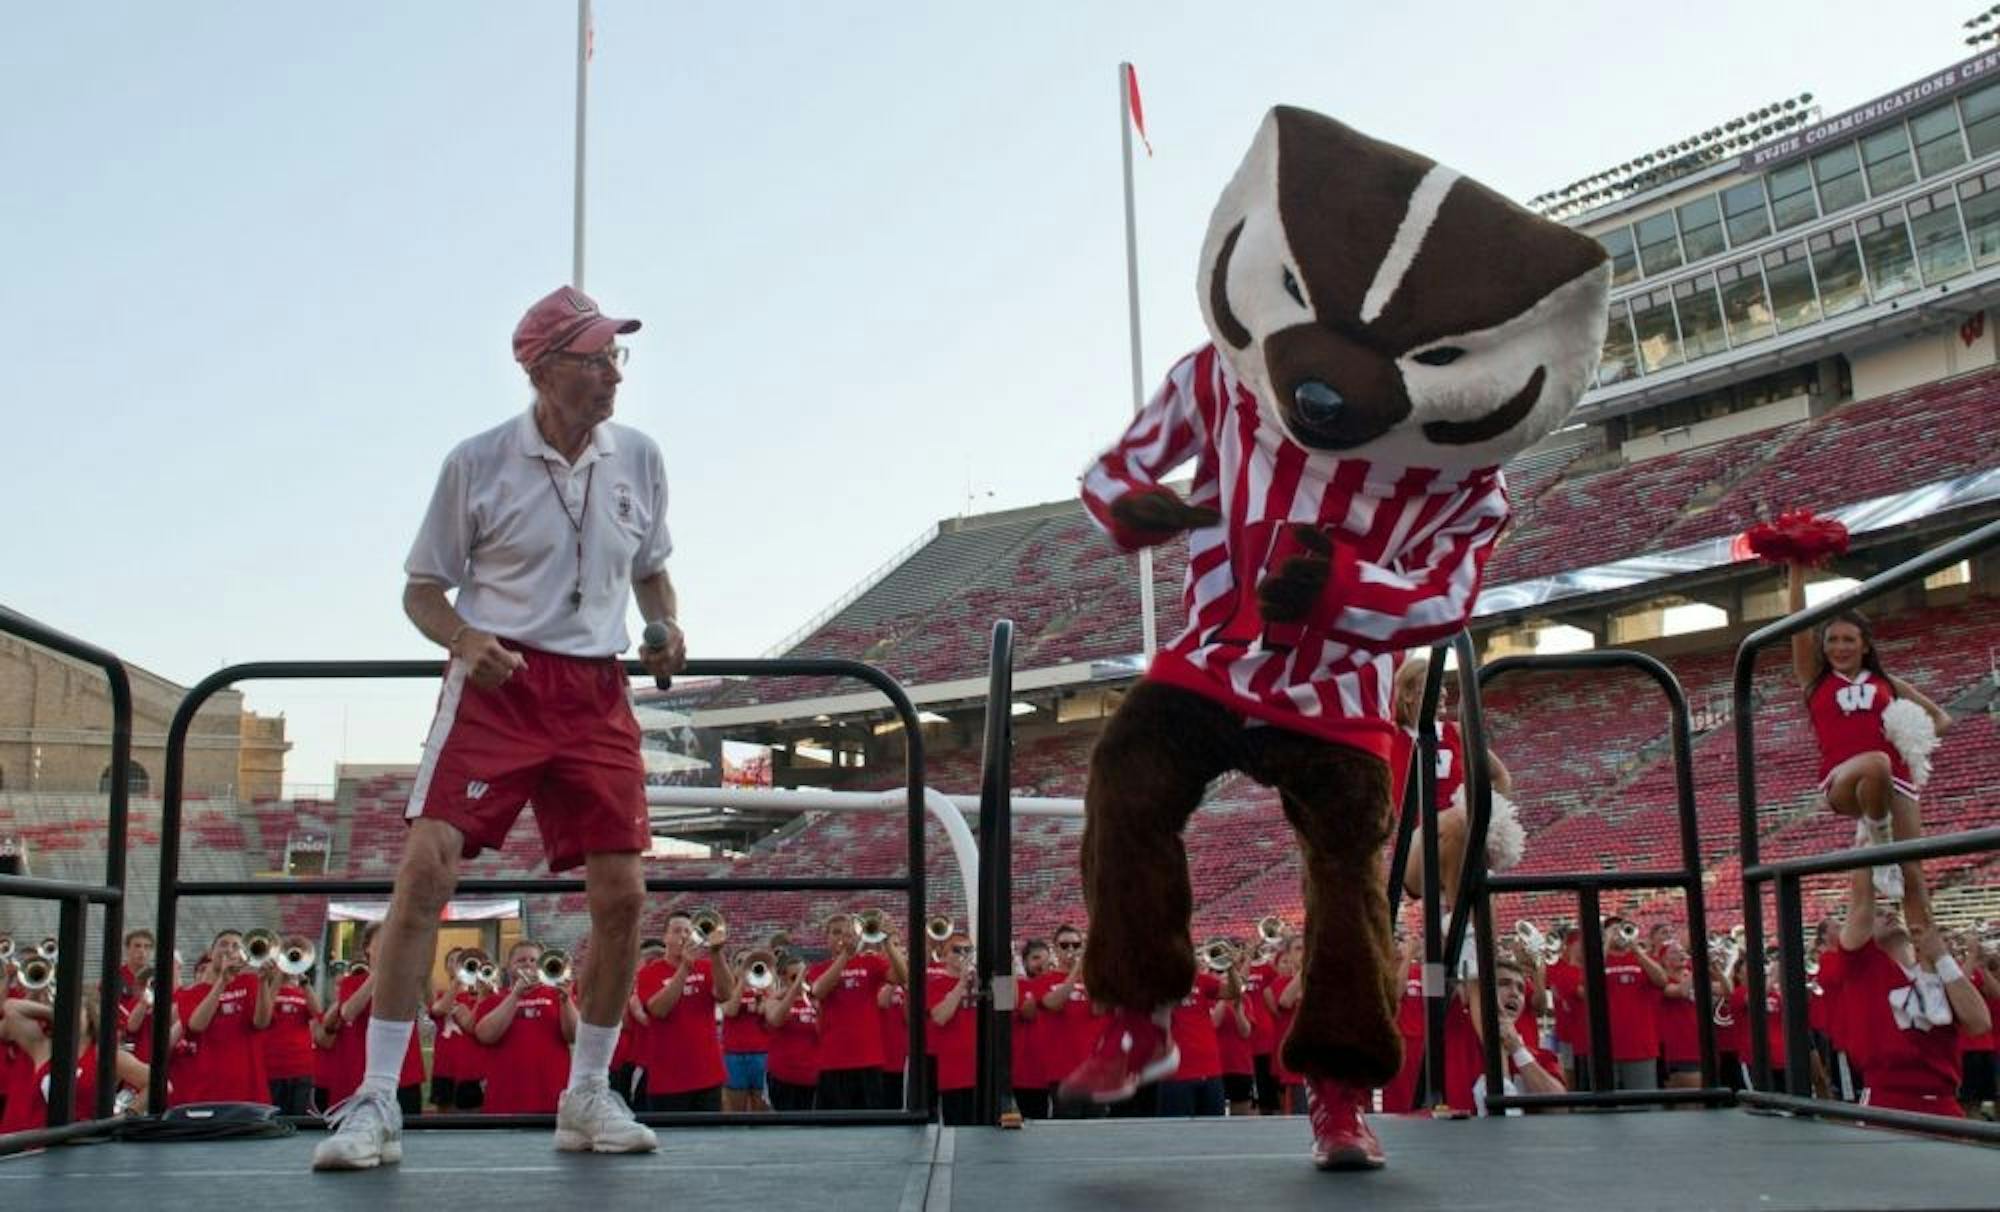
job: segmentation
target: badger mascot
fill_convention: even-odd
[[[1605,251],[1588,237],[1536,216],[1448,168],[1307,110],[1272,109],[1215,209],[1201,255],[1198,292],[1212,343],[1182,358],[1121,439],[1086,470],[1082,494],[1095,519],[1124,551],[1187,537],[1186,628],[1164,647],[1108,724],[1091,757],[1081,872],[1091,922],[1084,966],[1090,997],[1113,1011],[1092,1053],[1061,1085],[1064,1098],[1116,1102],[1177,1069],[1169,1013],[1195,986],[1190,880],[1180,835],[1213,779],[1237,770],[1277,790],[1303,851],[1305,917],[1300,1003],[1278,1061],[1309,1084],[1314,1163],[1327,1169],[1379,1167],[1382,1151],[1360,1114],[1367,1093],[1396,1075],[1402,1052],[1395,1016],[1399,990],[1380,852],[1391,828],[1390,775],[1394,674],[1405,650],[1453,635],[1471,614],[1486,558],[1509,513],[1500,464],[1557,427],[1586,387],[1606,330],[1609,268]],[[1168,474],[1191,460],[1195,470],[1185,500],[1163,484]]]

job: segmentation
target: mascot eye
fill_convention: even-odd
[[[1446,366],[1456,361],[1466,352],[1459,347],[1440,346],[1413,355],[1413,361],[1430,366]]]
[[[1293,273],[1289,268],[1284,268],[1283,273],[1283,286],[1286,291],[1301,307],[1305,308],[1306,304]]]

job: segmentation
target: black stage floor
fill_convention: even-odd
[[[411,1131],[401,1166],[356,1174],[313,1175],[306,1169],[315,1134],[261,1142],[88,1144],[0,1161],[0,1208],[47,1212],[262,1207],[391,1210],[449,1208],[716,1208],[976,1212],[1311,1208],[1575,1211],[1617,1210],[1993,1209],[2000,1206],[2000,1150],[1889,1132],[1719,1110],[1439,1121],[1377,1118],[1391,1168],[1365,1174],[1319,1174],[1308,1165],[1303,1120],[1143,1121],[1032,1124],[1025,1130],[906,1128],[696,1128],[663,1130],[661,1153],[648,1159],[555,1154],[541,1131]]]

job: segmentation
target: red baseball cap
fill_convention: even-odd
[[[563,286],[540,299],[526,311],[513,333],[513,352],[518,363],[525,367],[554,352],[594,353],[604,348],[614,336],[636,331],[642,326],[638,319],[621,319],[604,316],[592,298],[569,286]]]

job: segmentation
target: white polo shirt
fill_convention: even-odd
[[[573,466],[543,438],[529,412],[460,443],[446,458],[430,506],[404,567],[408,577],[457,588],[456,611],[470,626],[552,653],[588,658],[618,655],[628,649],[627,608],[632,582],[662,571],[673,546],[666,522],[667,483],[658,445],[637,430],[605,421],[594,428],[589,444]],[[578,535],[572,520],[582,521],[581,601],[571,603],[579,582]]]

